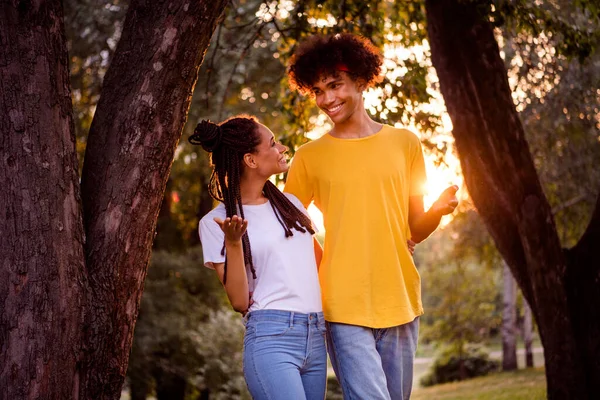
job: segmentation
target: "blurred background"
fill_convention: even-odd
[[[123,399],[249,399],[241,369],[243,327],[240,316],[232,311],[214,272],[204,268],[197,230],[198,219],[215,206],[206,189],[210,173],[208,154],[186,142],[198,122],[204,118],[217,122],[239,113],[255,114],[293,152],[298,146],[327,132],[330,123],[312,101],[289,90],[285,73],[286,63],[299,41],[314,33],[354,32],[370,39],[385,55],[383,83],[365,93],[366,108],[376,121],[412,129],[423,141],[428,173],[426,207],[450,184],[460,185],[460,206],[453,215],[444,217],[441,228],[416,248],[415,258],[423,283],[423,300],[426,314],[422,317],[413,398],[545,399],[543,352],[530,311],[471,202],[463,180],[451,133],[452,128],[431,62],[423,1],[288,1],[232,0],[215,32],[200,71],[186,125],[176,153],[158,221],[153,252],[137,324]],[[599,189],[600,131],[600,53],[592,51],[598,43],[600,26],[577,2],[522,0],[509,7],[491,7],[496,36],[508,73],[509,84],[544,191],[550,203],[563,248],[574,245],[587,225]],[[64,0],[79,159],[82,166],[88,131],[102,87],[102,80],[118,42],[128,1]],[[593,33],[596,40],[587,46],[574,46],[571,28]],[[342,399],[332,371],[327,399]],[[323,224],[319,211],[311,206],[310,213],[317,224]],[[539,20],[558,29],[542,29]],[[321,225],[320,241],[326,235]],[[285,175],[274,180],[283,183]]]

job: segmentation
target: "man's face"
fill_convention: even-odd
[[[357,82],[351,79],[347,73],[343,72],[339,72],[336,76],[323,76],[311,87],[316,100],[317,106],[327,114],[334,124],[344,123],[350,119],[356,112],[360,112],[364,106],[362,95],[362,91]]]

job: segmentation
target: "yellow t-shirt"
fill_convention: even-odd
[[[288,175],[285,191],[294,194],[307,207],[312,200],[323,213],[326,233],[323,258],[319,271],[325,317],[327,321],[377,328],[391,327],[407,323],[423,313],[421,298],[420,278],[406,243],[410,236],[408,221],[408,197],[423,195],[426,178],[425,166],[420,141],[413,132],[384,125],[380,131],[368,137],[356,139],[339,139],[327,134],[303,146],[296,153]]]

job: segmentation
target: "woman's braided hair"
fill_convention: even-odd
[[[230,218],[236,214],[245,219],[242,203],[240,188],[241,177],[243,168],[243,158],[245,154],[256,152],[256,148],[260,143],[260,136],[258,132],[258,123],[255,117],[243,115],[230,118],[219,124],[204,120],[198,124],[189,140],[193,145],[201,145],[204,150],[210,153],[211,164],[213,168],[208,189],[210,194],[214,199],[223,203],[226,210],[226,216]],[[314,233],[310,219],[300,210],[271,182],[267,181],[263,188],[263,193],[269,201],[278,220],[282,226],[286,237],[293,236],[292,228],[302,232]],[[252,259],[251,249],[247,231],[242,238],[245,265],[249,267],[255,280],[256,274]],[[227,259],[225,258],[224,283],[225,285],[227,277]],[[225,243],[220,253],[225,256]]]

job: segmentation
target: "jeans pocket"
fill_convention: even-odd
[[[273,337],[282,336],[286,334],[291,328],[290,324],[285,322],[269,321],[259,321],[256,323],[255,334],[256,338],[263,337]]]

